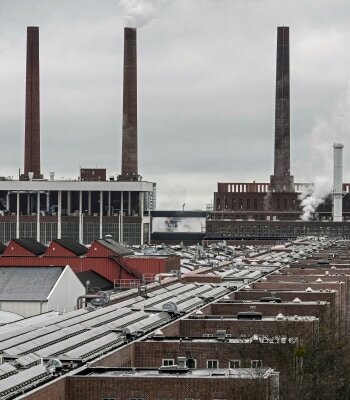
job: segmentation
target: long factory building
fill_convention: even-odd
[[[345,299],[349,289],[346,278],[341,284],[334,273],[340,268],[347,277],[345,261],[338,256],[340,250],[348,249],[347,241],[340,245],[328,240],[305,239],[270,249],[259,247],[241,253],[238,248],[232,260],[201,268],[179,278],[166,278],[161,282],[147,285],[141,290],[136,288],[111,295],[109,305],[98,309],[84,308],[58,316],[44,314],[0,326],[0,396],[4,399],[18,398],[32,400],[47,397],[53,400],[73,399],[140,398],[156,399],[161,398],[198,398],[202,399],[229,398],[228,387],[231,394],[241,390],[244,399],[263,399],[276,400],[286,384],[290,367],[300,368],[296,350],[303,343],[313,342],[318,335],[320,324],[346,319],[350,309]],[[302,264],[315,253],[314,265],[323,259],[322,267],[312,272],[306,284],[298,282],[296,264],[293,284],[288,264],[295,262]],[[285,366],[274,355],[280,354],[281,345],[291,357]],[[255,302],[238,299],[243,295],[255,297]],[[251,392],[251,386],[265,388],[257,394]],[[326,276],[324,271],[330,271],[328,280],[319,278]],[[170,383],[178,376],[176,388]],[[331,255],[332,261],[325,262],[324,258]],[[227,387],[223,380],[232,379]],[[243,359],[240,347],[245,349]],[[155,382],[163,382],[155,387]]]

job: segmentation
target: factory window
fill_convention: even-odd
[[[7,242],[13,238],[16,237],[16,223],[8,222],[1,222],[0,227],[1,227],[0,232],[0,242],[4,243]]]
[[[130,245],[135,245],[140,243],[141,239],[141,224],[139,223],[127,223],[123,224],[123,231],[124,235],[123,240],[126,243]]]
[[[61,226],[62,228],[62,237],[66,238],[70,238],[74,240],[79,240],[79,223],[67,222],[62,222]]]
[[[280,210],[280,199],[277,199],[277,208],[276,206],[277,210]]]
[[[243,208],[243,203],[242,199],[239,199],[239,210],[242,210]]]
[[[216,209],[219,210],[221,209],[221,202],[220,198],[217,198],[217,202]]]
[[[45,223],[40,223],[40,241],[45,244],[50,243],[53,239],[57,237],[57,223],[55,222],[43,222]]]
[[[19,225],[19,233],[21,238],[29,238],[36,239],[36,229],[37,227],[36,222],[26,222],[22,223],[22,221]]]
[[[107,235],[111,235],[114,241],[119,241],[119,223],[103,223],[102,228],[103,228],[102,235],[104,237]]]
[[[284,199],[284,209],[287,210],[288,210],[288,200],[286,199]]]
[[[234,210],[236,205],[236,201],[233,197],[232,202],[232,210]]]
[[[240,368],[240,364],[241,364],[240,360],[230,360],[229,363],[229,368],[233,368],[232,369],[236,368]]]
[[[247,202],[247,208],[249,211],[250,207],[250,200],[248,197]]]
[[[227,198],[225,197],[224,199],[225,209],[227,209],[228,205]]]
[[[195,369],[197,365],[197,363],[196,359],[190,358],[189,357],[186,361],[186,366],[191,369]]]
[[[262,368],[262,360],[251,360],[251,367],[254,368]]]
[[[258,202],[257,198],[254,198],[254,210],[257,210],[258,208]]]
[[[218,360],[207,360],[207,368],[210,369],[217,369],[219,366],[219,364]]]
[[[174,365],[174,359],[163,359],[162,361],[162,365],[165,366],[170,366]]]
[[[296,206],[296,201],[294,198],[292,201],[292,209],[295,210]]]

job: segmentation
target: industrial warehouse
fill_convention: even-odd
[[[171,36],[186,34],[177,27],[176,33],[162,29],[170,36],[164,40],[171,56],[164,63],[146,46],[154,40],[159,47],[162,40],[146,33],[140,38],[141,52],[137,52],[137,35],[142,24],[123,23],[117,35],[113,20],[109,29],[97,11],[94,17],[98,23],[87,26],[91,35],[85,41],[101,46],[101,37],[120,37],[119,52],[123,55],[120,167],[114,167],[115,152],[109,137],[108,145],[113,156],[112,168],[98,167],[99,163],[80,166],[75,178],[63,178],[54,166],[52,170],[41,168],[41,142],[51,134],[43,119],[41,132],[41,111],[46,112],[45,92],[40,89],[39,26],[27,26],[24,161],[16,176],[0,176],[0,400],[307,400],[350,399],[349,330],[350,325],[350,184],[343,180],[343,160],[348,150],[344,138],[333,141],[333,180],[327,194],[317,196],[317,177],[299,183],[291,172],[290,31],[288,26],[277,26],[274,167],[270,179],[240,182],[236,175],[247,176],[245,169],[214,167],[227,143],[213,130],[217,146],[208,157],[185,142],[194,163],[196,150],[206,160],[207,168],[197,165],[211,197],[215,182],[219,181],[210,204],[192,211],[166,164],[155,159],[157,179],[144,180],[138,166],[150,143],[154,154],[164,145],[164,152],[180,174],[183,160],[170,139],[182,141],[181,126],[176,126],[177,110],[158,88],[163,84],[159,70],[153,66],[159,63],[165,79],[168,79],[171,68],[181,68],[197,56],[194,49],[182,48],[183,56],[174,57]],[[148,113],[142,114],[142,124],[138,124],[138,53],[142,58],[142,71],[150,69],[158,78],[150,93],[161,99],[149,127],[143,125]],[[179,194],[179,210],[156,209],[163,175]],[[39,25],[45,41],[40,49],[41,58],[51,57],[46,43],[53,48],[57,44],[40,17],[20,23]],[[228,79],[236,79],[221,73],[219,64],[210,76],[216,92]],[[229,122],[234,145],[239,146],[237,114],[229,112]],[[171,115],[161,137],[151,135],[158,128],[155,119]],[[270,22],[267,40],[275,51],[273,40],[276,25],[284,20]],[[217,62],[226,55],[218,44],[208,55]],[[242,153],[258,175],[259,163],[245,150]],[[175,85],[185,87],[186,95],[197,87],[192,82],[175,81]],[[195,121],[200,102],[189,107],[189,121]],[[204,79],[199,69],[194,72],[199,83],[199,93],[204,94]],[[228,40],[225,23],[216,27],[222,41]],[[193,35],[194,24],[191,13],[186,13],[186,25]],[[88,153],[88,140],[79,142],[79,151]],[[134,4],[141,15],[143,0],[121,2]],[[108,155],[95,149],[102,163],[108,162]],[[77,9],[83,16],[89,7],[89,1]],[[80,126],[85,139],[94,131]],[[74,30],[81,21],[73,12]],[[118,93],[114,86],[115,76],[109,82],[112,92]],[[189,123],[186,134],[197,134]],[[63,152],[56,151],[61,163],[65,161]],[[96,131],[97,140],[105,140],[100,131]],[[82,72],[84,86],[91,83]],[[153,0],[146,1],[151,15]],[[92,61],[94,72],[103,75]],[[236,46],[246,46],[235,37]],[[26,40],[18,33],[23,47]],[[196,197],[194,184],[190,196]],[[226,91],[230,97],[235,86]],[[97,26],[106,36],[99,36]],[[141,142],[149,135],[151,142]],[[101,109],[108,103],[101,100]],[[71,157],[77,165],[80,159]],[[254,40],[260,42],[254,31]]]
[[[324,340],[334,340],[342,353],[346,346],[344,339],[349,322],[349,242],[305,238],[284,245],[251,247],[243,249],[223,245],[209,247],[204,255],[202,250],[193,248],[172,249],[180,254],[184,267],[187,253],[195,255],[192,261],[198,267],[191,272],[183,272],[181,278],[165,276],[161,280],[132,289],[110,293],[107,304],[96,304],[60,315],[51,312],[6,323],[0,327],[0,347],[2,362],[0,366],[0,394],[2,399],[37,399],[48,396],[51,400],[75,399],[146,398],[150,399],[171,398],[229,399],[240,393],[241,399],[292,399],[311,390],[326,390],[330,393],[346,390],[342,372],[327,389],[322,381],[315,387],[308,373],[314,351],[319,351],[319,357],[329,357],[327,350],[319,348]],[[334,327],[336,336],[324,337],[329,326]],[[328,366],[321,374],[332,374],[333,369]],[[207,267],[206,256],[212,259],[211,267]]]

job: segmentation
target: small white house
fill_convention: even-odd
[[[85,294],[85,289],[83,285],[69,266],[64,267],[0,267],[0,310],[12,312],[20,315],[24,317],[28,317],[50,311],[68,312],[76,309],[77,297]]]

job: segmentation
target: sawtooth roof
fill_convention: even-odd
[[[36,255],[41,255],[45,253],[47,249],[47,247],[34,239],[30,238],[23,238],[21,239],[13,239],[13,241],[29,251]]]
[[[70,251],[79,256],[86,254],[88,250],[87,247],[72,239],[68,238],[64,238],[60,239],[56,239],[53,241],[57,243],[60,245]]]

